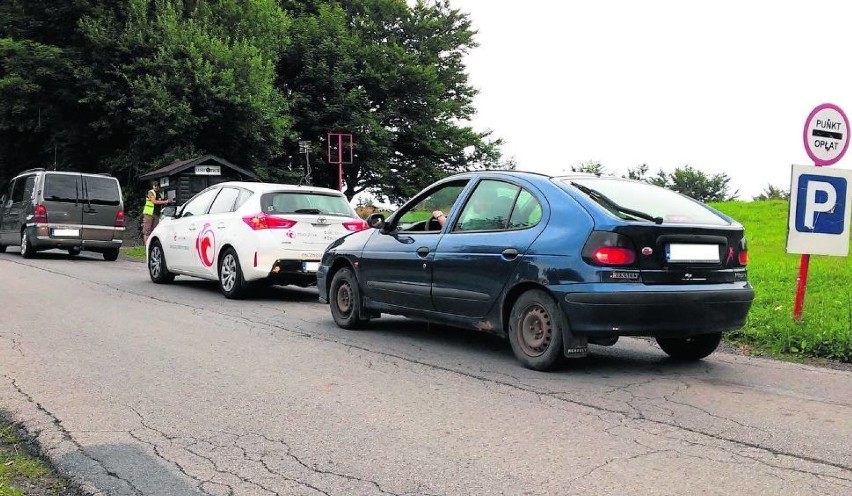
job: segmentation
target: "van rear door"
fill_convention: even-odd
[[[45,174],[43,191],[42,195],[47,212],[47,217],[49,228],[49,236],[56,239],[69,240],[82,240],[82,215],[83,210],[82,201],[82,179],[80,173],[58,172],[53,171]]]
[[[121,198],[121,193],[118,182],[113,176],[83,175],[83,205],[82,236],[84,241],[111,241],[122,236],[116,236],[116,228],[117,218],[121,212],[121,222],[123,226],[123,208]]]

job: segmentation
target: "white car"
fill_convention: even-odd
[[[180,207],[169,217],[167,209],[150,236],[146,248],[149,274],[153,283],[169,283],[179,274],[218,281],[222,293],[228,298],[241,298],[252,283],[291,284],[306,287],[316,285],[316,273],[324,250],[330,243],[347,234],[368,228],[366,222],[360,219],[343,194],[335,190],[315,187],[249,182],[224,182],[201,191]]]

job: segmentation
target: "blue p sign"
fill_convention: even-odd
[[[796,207],[795,227],[797,231],[805,233],[840,234],[844,232],[845,211],[847,188],[847,180],[842,177],[835,177],[819,175],[801,174],[798,181],[799,200]]]

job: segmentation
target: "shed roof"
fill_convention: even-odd
[[[220,165],[234,170],[244,175],[259,181],[259,177],[252,172],[211,154],[207,154],[202,156],[182,161],[178,161],[146,173],[140,176],[139,180],[144,180],[157,179],[161,177],[170,176],[181,172],[197,165],[207,164],[214,162]]]

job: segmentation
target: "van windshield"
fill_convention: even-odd
[[[115,179],[104,177],[93,177],[85,176],[87,199],[89,203],[94,204],[116,206],[120,204],[120,191]]]
[[[59,174],[47,174],[45,180],[44,195],[44,199],[49,201],[68,202],[75,202],[79,201],[80,195],[80,187],[78,182],[79,175]]]

